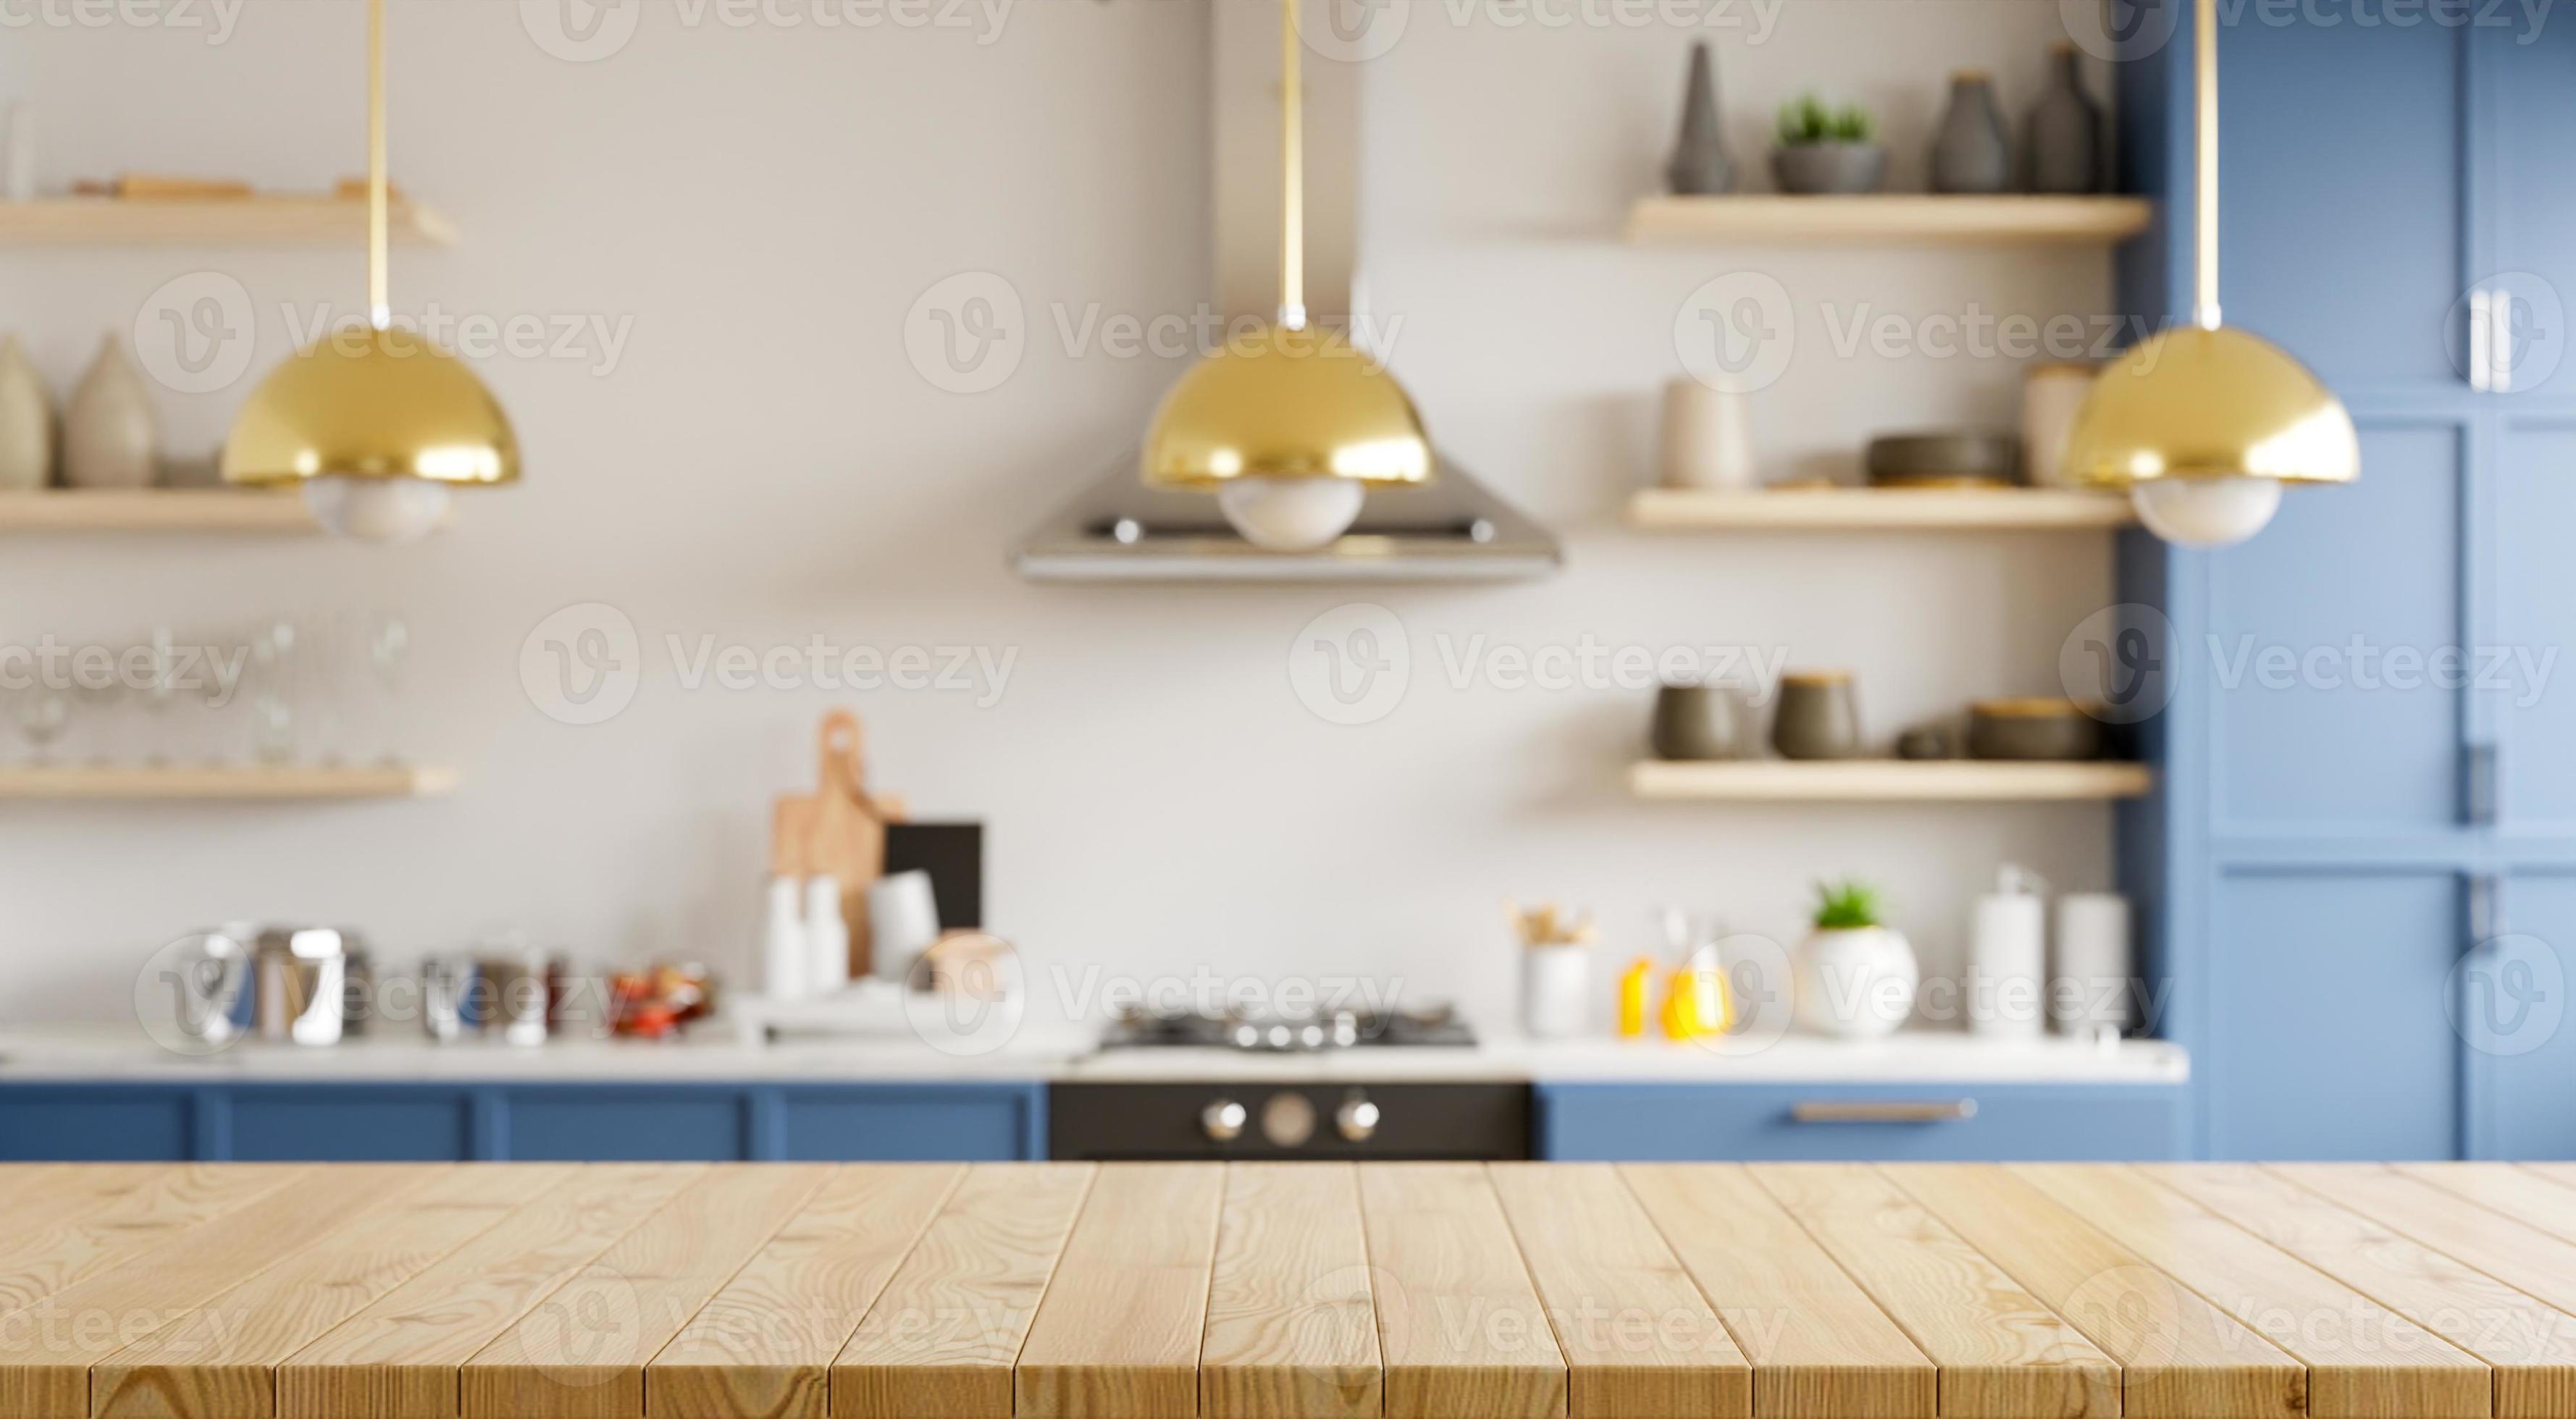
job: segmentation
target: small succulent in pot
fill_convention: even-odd
[[[1885,150],[1876,140],[1875,119],[1856,103],[1831,110],[1813,93],[1781,106],[1777,133],[1779,145],[1772,154],[1773,177],[1782,192],[1805,195],[1852,194],[1876,191],[1884,171]]]
[[[1911,1016],[1919,978],[1917,961],[1906,937],[1885,925],[1881,897],[1877,889],[1856,881],[1817,885],[1818,901],[1812,919],[1814,930],[1799,948],[1792,965],[1796,1019],[1805,1029],[1850,1040],[1872,1038],[1893,1032]]]

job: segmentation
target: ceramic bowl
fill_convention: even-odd
[[[2099,758],[2102,747],[2101,724],[2072,699],[2028,698],[1985,701],[1970,705],[1968,748],[1971,756],[1980,760],[2077,761]]]
[[[2019,465],[2019,439],[2012,434],[1974,430],[1886,435],[1870,440],[1864,462],[1872,484],[1918,486],[1925,484],[1976,485],[2008,484],[2017,477]]]

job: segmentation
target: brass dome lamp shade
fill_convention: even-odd
[[[1307,551],[1331,544],[1357,520],[1370,485],[1428,483],[1436,472],[1430,444],[1410,398],[1381,363],[1336,331],[1309,329],[1304,301],[1301,63],[1295,0],[1282,0],[1282,294],[1277,320],[1210,353],[1169,392],[1153,420],[1144,446],[1142,475],[1148,485],[1214,492],[1225,517],[1249,542],[1271,551]]]
[[[392,328],[388,295],[388,197],[385,155],[384,0],[368,0],[368,326],[325,333],[270,372],[239,414],[222,452],[222,473],[226,483],[254,486],[296,485],[327,531],[367,541],[399,544],[424,536],[444,520],[453,486],[515,483],[520,473],[516,436],[497,402],[463,362],[417,333]]]
[[[2344,483],[2358,477],[2359,453],[2354,425],[2343,405],[2300,361],[2259,337],[2222,326],[2218,293],[2218,146],[2215,0],[2197,0],[2195,70],[2195,298],[2192,324],[2159,334],[2133,347],[2098,376],[2076,418],[2064,460],[2070,477],[2088,485],[2129,491],[2144,525],[2166,541],[2196,548],[2241,542],[2269,523],[2289,482]]]

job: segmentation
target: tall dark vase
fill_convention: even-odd
[[[2009,190],[2013,176],[2009,143],[1989,76],[1980,71],[1960,71],[1953,75],[1950,98],[1934,142],[1931,163],[1931,187],[1935,192],[1968,194],[1999,193]]]
[[[1719,195],[1733,189],[1734,175],[1722,145],[1712,55],[1708,44],[1704,40],[1693,44],[1686,82],[1685,103],[1678,140],[1666,172],[1669,190],[1677,196]]]
[[[2049,86],[2027,114],[2024,141],[2028,167],[2028,187],[2033,193],[2086,194],[2100,191],[2103,187],[2103,112],[2083,91],[2079,52],[2073,43],[2061,42],[2053,46]]]

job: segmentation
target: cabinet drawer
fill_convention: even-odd
[[[326,1161],[331,1162],[456,1162],[472,1156],[470,1099],[463,1090],[404,1085],[381,1086],[335,1084],[316,1086],[245,1086],[230,1094],[230,1160],[242,1162]]]
[[[120,1161],[175,1162],[190,1159],[197,1111],[195,1096],[179,1088],[109,1084],[29,1085],[0,1086],[0,1161]]]
[[[1538,1153],[1548,1160],[1641,1161],[2166,1160],[2183,1156],[2185,1085],[1835,1085],[1543,1084],[1536,1088]]]
[[[927,1084],[786,1088],[780,1097],[781,1157],[793,1161],[1016,1161],[1042,1156],[1039,1089],[1034,1085]]]

